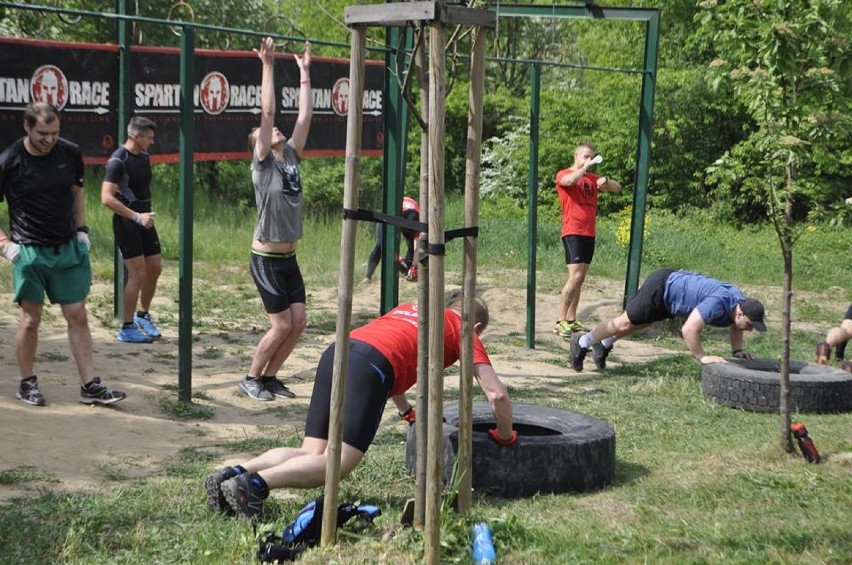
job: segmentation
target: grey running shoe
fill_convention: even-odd
[[[606,347],[600,342],[596,342],[592,344],[592,358],[597,368],[602,370],[606,368],[606,360],[613,346]]]
[[[33,377],[27,379],[21,380],[19,388],[16,394],[17,398],[29,404],[36,406],[42,406],[46,405],[46,399],[40,392],[38,388],[37,378]]]
[[[235,512],[237,516],[249,519],[253,519],[261,513],[264,501],[268,494],[268,490],[257,484],[252,479],[257,475],[245,473],[232,478],[225,481],[221,484],[220,488],[230,508]]]
[[[569,362],[571,366],[575,371],[580,372],[583,370],[583,362],[586,355],[589,351],[589,349],[581,347],[579,342],[581,336],[578,334],[574,334],[570,341],[569,354]]]
[[[80,390],[80,402],[86,404],[102,404],[107,405],[126,399],[126,393],[112,390],[101,384],[100,377],[95,377],[88,387],[81,385]]]
[[[146,312],[142,317],[137,314],[134,314],[134,321],[138,328],[144,331],[147,336],[153,340],[160,339],[161,337],[161,333],[152,322],[150,314]]]
[[[257,378],[253,378],[246,376],[238,384],[238,389],[246,394],[250,397],[256,400],[266,401],[270,401],[274,399],[273,395],[265,386],[261,379]]]
[[[296,398],[296,394],[293,392],[276,377],[261,377],[261,381],[266,388],[271,394],[277,397]]]
[[[221,484],[237,475],[237,473],[231,466],[220,469],[205,478],[205,485],[208,508],[212,511],[234,516],[235,514],[226,500],[221,490]]]

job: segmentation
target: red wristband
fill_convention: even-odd
[[[488,431],[490,437],[497,443],[502,446],[510,446],[517,442],[517,431],[513,429],[512,434],[510,438],[506,439],[501,438],[499,432],[497,428],[493,428]]]

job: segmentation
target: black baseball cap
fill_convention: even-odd
[[[751,298],[746,298],[740,305],[741,310],[748,318],[753,328],[759,332],[765,332],[767,328],[764,322],[764,317],[765,313],[763,304],[758,300]]]

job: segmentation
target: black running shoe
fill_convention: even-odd
[[[205,479],[205,485],[207,500],[207,505],[210,510],[232,516],[235,514],[225,498],[221,490],[222,483],[236,476],[237,472],[232,467],[228,466],[221,469],[209,475]]]
[[[571,366],[575,371],[580,372],[583,370],[583,362],[586,355],[589,351],[589,349],[580,346],[580,334],[574,334],[570,341],[569,354],[569,362]]]
[[[264,501],[268,494],[268,490],[251,480],[258,475],[245,473],[222,482],[220,488],[228,504],[237,516],[249,519],[253,519],[261,513]]]
[[[80,402],[88,405],[97,404],[109,405],[125,399],[126,395],[124,392],[111,390],[102,384],[99,377],[95,377],[88,387],[81,385],[80,390]]]
[[[602,370],[606,368],[606,360],[613,346],[605,347],[601,342],[596,342],[592,344],[592,358],[597,368]]]
[[[19,388],[16,394],[17,398],[29,404],[36,406],[42,406],[46,405],[46,399],[40,392],[38,388],[37,378],[33,377],[27,379],[21,380]]]
[[[276,397],[296,398],[296,394],[293,392],[276,377],[267,377],[265,376],[260,378],[267,391]]]

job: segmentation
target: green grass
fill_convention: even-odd
[[[699,368],[684,352],[644,364],[613,367],[604,374],[587,373],[559,382],[509,389],[513,401],[572,409],[607,420],[617,429],[617,460],[614,484],[598,492],[538,496],[521,500],[494,499],[476,494],[472,515],[461,517],[450,511],[442,517],[441,563],[469,563],[469,525],[485,519],[492,527],[500,563],[852,563],[852,480],[852,414],[803,416],[826,462],[808,466],[798,453],[786,454],[778,448],[778,416],[726,409],[702,397]],[[98,492],[71,492],[35,469],[0,468],[0,484],[34,486],[25,497],[0,503],[0,562],[12,564],[250,563],[257,546],[249,524],[209,514],[204,505],[203,477],[227,458],[246,458],[273,447],[300,445],[300,432],[284,426],[229,443],[187,445],[172,459],[150,467],[144,479],[128,478],[119,467],[102,469],[104,481]],[[226,345],[230,330],[259,334],[266,324],[246,264],[255,212],[199,199],[196,206],[193,301],[196,330],[220,337]],[[423,533],[398,527],[399,514],[414,485],[404,470],[404,424],[383,427],[364,461],[341,486],[341,500],[376,503],[384,512],[374,525],[356,536],[343,533],[336,547],[307,551],[301,563],[422,563]],[[642,275],[662,266],[689,268],[751,287],[767,286],[780,295],[781,263],[775,234],[769,226],[739,229],[652,212]],[[835,324],[852,297],[847,265],[852,233],[818,225],[796,245],[792,357],[809,359],[827,324]],[[527,225],[522,218],[491,218],[484,202],[479,251],[480,275],[509,288],[525,287]],[[308,218],[299,254],[308,289],[337,286],[341,221]],[[543,221],[539,226],[537,279],[540,293],[558,291],[566,276],[557,224]],[[155,202],[167,269],[158,293],[177,298],[177,199],[157,196]],[[111,283],[112,266],[110,221],[92,186],[88,187],[96,282]],[[627,251],[615,241],[616,221],[604,218],[599,224],[593,276],[623,280]],[[263,527],[278,532],[320,488],[269,499]],[[197,420],[213,415],[205,404],[178,403],[156,394],[151,405],[176,419]],[[94,293],[89,304],[90,316],[112,324],[111,293]],[[762,357],[778,355],[778,335],[749,336],[749,349]],[[633,337],[683,351],[679,337],[665,328]],[[511,334],[494,341],[495,351],[524,358],[523,335]],[[356,281],[373,240],[373,226],[358,227]],[[461,261],[461,241],[448,243],[448,278],[457,282]],[[320,312],[304,338],[334,331],[334,315]],[[704,338],[709,350],[722,349],[728,336],[724,330],[706,330]],[[545,344],[540,347],[545,362],[564,365],[564,348]],[[461,206],[455,197],[448,202],[446,227],[461,227]],[[158,310],[159,319],[173,326],[177,320],[177,304]],[[226,349],[209,345],[201,359],[220,359]],[[178,364],[174,353],[154,352],[166,368]],[[10,288],[9,269],[0,269],[0,283]]]

